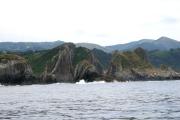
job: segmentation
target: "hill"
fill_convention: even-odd
[[[79,47],[84,47],[90,49],[90,50],[97,49],[101,50],[108,53],[109,52],[111,51],[107,48],[102,46],[101,46],[97,44],[87,43],[77,43],[76,46]]]
[[[157,50],[148,52],[142,48],[137,48],[131,51],[115,51],[112,53],[107,53],[101,50],[97,49],[93,49],[91,50],[84,47],[76,47],[76,45],[72,43],[66,43],[51,49],[47,50],[35,51],[29,51],[17,53],[11,53],[7,54],[1,53],[0,58],[0,70],[4,79],[0,81],[0,82],[5,83],[7,78],[4,76],[10,75],[10,76],[14,75],[14,71],[19,71],[18,75],[13,80],[20,84],[23,83],[21,82],[30,84],[33,83],[51,83],[58,82],[73,83],[77,82],[82,79],[88,82],[102,80],[111,81],[115,80],[119,81],[136,80],[155,80],[180,79],[180,74],[172,69],[179,67],[178,62],[180,58],[180,49],[172,49],[168,51],[161,51]],[[24,73],[21,80],[18,76],[24,72],[22,71],[29,71],[27,76]],[[27,81],[23,81],[24,76],[28,78]],[[17,62],[19,64],[12,65]],[[35,81],[31,81],[33,77]]]
[[[32,51],[44,50],[51,49],[64,43],[63,41],[57,41],[53,42],[0,42],[0,51],[6,51],[17,52]]]
[[[108,75],[119,81],[136,80],[161,80],[174,79],[178,79],[180,78],[180,74],[171,69],[167,68],[169,67],[164,66],[160,68],[154,67],[151,63],[148,58],[147,52],[143,49],[142,48],[138,48],[133,51],[129,51],[121,52],[116,51],[113,53],[109,69],[107,75]]]
[[[149,59],[152,64],[157,67],[159,67],[163,64],[172,68],[178,71],[180,71],[180,48],[176,49],[172,49],[168,51],[158,51],[160,50],[151,51],[148,53]]]
[[[180,48],[180,42],[176,40],[166,37],[160,37],[160,38],[156,40],[150,39],[144,39],[137,41],[132,42],[124,44],[120,44],[109,46],[102,46],[97,44],[87,43],[79,43],[75,44],[77,48],[78,47],[84,47],[90,49],[90,50],[97,49],[101,50],[107,53],[109,53],[116,50],[122,51],[126,51],[133,50],[139,47],[149,51],[156,50],[161,50],[163,51],[173,49]],[[1,42],[0,45],[0,51],[7,51],[16,52],[33,51],[46,50],[51,49],[60,45],[64,43],[63,41],[57,41],[53,42]]]
[[[116,50],[125,51],[129,50],[133,50],[139,47],[140,47],[149,51],[156,50],[169,50],[173,48],[173,49],[178,48],[180,48],[180,42],[176,40],[166,37],[160,37],[160,38],[156,40],[150,39],[145,39],[137,41],[124,44],[113,45],[111,46],[106,46],[106,48],[112,51]]]

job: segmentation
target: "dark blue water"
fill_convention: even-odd
[[[71,120],[75,119],[90,120],[110,120],[108,119],[117,120],[174,120],[180,120],[180,81],[156,81],[154,82],[137,82],[115,83],[89,84],[61,84],[41,85],[19,86],[0,86],[0,119],[23,120]]]

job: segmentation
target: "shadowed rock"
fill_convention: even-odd
[[[0,55],[0,83],[3,84],[31,84],[33,79],[34,80],[35,80],[32,75],[32,70],[29,64],[28,65],[24,58],[21,57],[16,55],[4,54],[5,55]]]
[[[140,80],[157,80],[174,79],[178,79],[180,78],[180,74],[171,69],[167,69],[163,70],[158,68],[156,68],[153,66],[152,66],[147,57],[147,55],[145,51],[141,48],[138,48],[133,51],[123,52],[117,52],[119,51],[114,52],[109,68],[107,74],[108,76],[112,76],[114,80],[115,79],[121,81],[126,81],[133,80],[131,81]]]
[[[43,76],[43,81],[47,82],[60,82],[71,83],[79,81],[80,79],[84,79],[87,81],[93,81],[98,75],[102,73],[102,69],[100,64],[99,62],[94,56],[91,52],[91,51],[87,49],[82,47],[78,47],[76,48],[74,44],[70,43],[68,43],[61,46],[60,45],[58,50],[59,50],[58,54],[54,56],[49,64],[47,64],[46,69]]]

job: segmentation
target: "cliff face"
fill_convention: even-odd
[[[153,66],[152,66],[147,57],[146,50],[145,52],[142,48],[138,48],[133,51],[124,52],[120,52],[116,51],[112,56],[112,58],[107,74],[108,76],[112,76],[114,80],[115,79],[120,81],[133,80],[155,80],[172,79],[178,79],[180,78],[180,74],[178,73],[177,73],[171,69],[163,70],[156,68]]]
[[[33,79],[32,76],[32,70],[31,68],[22,57],[16,55],[12,55],[6,54],[4,55],[0,55],[0,83],[3,84],[25,84],[32,83],[31,79],[32,80]]]
[[[180,79],[180,74],[169,68],[165,66],[160,67],[163,69],[154,67],[149,61],[146,51],[142,48],[138,48],[133,51],[128,51],[122,52],[116,51],[112,54],[109,54],[96,49],[92,50],[85,48],[81,47],[77,47],[71,43],[67,43],[60,46],[50,50],[36,52],[28,56],[29,63],[32,65],[33,71],[36,71],[40,77],[40,83],[51,83],[58,82],[69,83],[73,83],[83,79],[88,82],[96,80],[103,80],[112,81],[115,79],[119,81],[136,80],[153,80],[174,79]]]
[[[63,48],[59,48],[59,53],[55,56],[53,57],[55,58],[52,58],[51,62],[47,65],[46,70],[46,75],[50,76],[47,78],[49,79],[50,77],[53,81],[60,82],[73,82],[73,69],[72,62],[71,58],[72,60],[74,46],[70,45],[71,46],[65,45],[63,46],[61,47]],[[45,75],[45,79],[47,79],[46,77]],[[51,82],[50,80],[49,82]]]
[[[76,48],[74,44],[70,43],[68,43],[58,47],[60,48],[57,49],[57,48],[54,49],[60,50],[57,52],[59,53],[55,55],[47,65],[45,71],[43,75],[43,81],[48,82],[64,82],[71,83],[79,81],[80,79],[84,79],[87,81],[91,81],[97,77],[102,73],[102,69],[100,64],[99,62],[94,56],[91,52],[91,51],[87,49],[82,47],[78,47]]]

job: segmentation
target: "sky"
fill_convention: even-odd
[[[31,41],[37,42],[44,41],[52,41],[61,40],[67,42],[75,42],[73,43],[84,42],[93,43],[105,46],[106,45],[120,44],[138,40],[146,38],[151,39],[157,39],[162,36],[166,36],[180,41],[180,13],[180,0],[0,0],[0,41],[24,41],[22,42]]]

